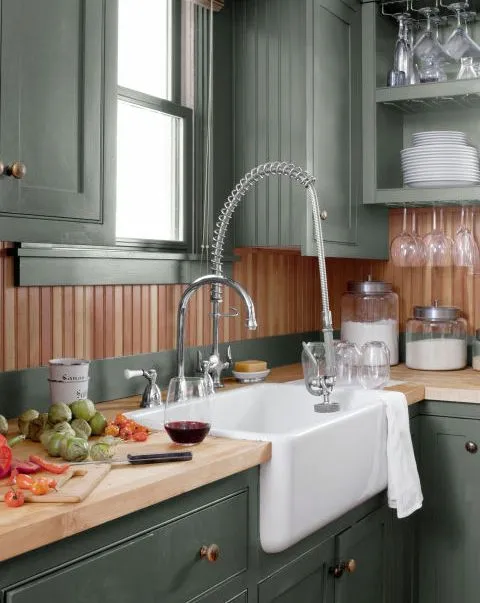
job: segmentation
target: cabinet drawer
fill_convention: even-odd
[[[41,603],[53,600],[71,601],[77,603],[131,603],[135,601],[143,603],[152,603],[163,600],[169,603],[183,603],[233,576],[247,570],[247,536],[248,532],[247,509],[247,492],[241,492],[227,499],[198,510],[128,542],[24,585],[8,590],[5,599],[7,603]],[[221,551],[216,562],[212,563],[200,557],[200,547],[215,543]]]

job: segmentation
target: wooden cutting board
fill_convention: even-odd
[[[74,503],[83,501],[109,472],[111,467],[109,464],[100,464],[87,467],[74,467],[59,476],[50,473],[42,472],[32,475],[33,478],[41,476],[56,479],[57,483],[57,490],[41,496],[35,496],[27,490],[23,491],[26,502],[51,503]],[[3,500],[4,495],[10,488],[6,483],[7,479],[0,481],[0,500]]]

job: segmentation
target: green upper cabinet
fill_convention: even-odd
[[[115,176],[117,1],[113,0],[1,0],[0,135],[0,159],[6,166],[18,160],[26,165],[26,174],[21,180],[6,175],[0,176],[0,240],[59,243],[104,244],[114,242]]]
[[[234,10],[234,174],[236,180],[256,165],[269,161],[290,161],[314,174],[321,207],[328,211],[328,219],[323,224],[326,251],[328,256],[387,258],[387,216],[385,208],[362,206],[362,16],[359,5],[346,3],[341,0],[236,0]],[[237,210],[235,221],[235,246],[300,246],[305,255],[315,255],[311,209],[301,186],[285,177],[272,176],[259,183]]]

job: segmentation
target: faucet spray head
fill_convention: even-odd
[[[257,324],[255,317],[251,318],[247,318],[245,322],[246,322],[246,325],[249,330],[256,330],[258,325]]]

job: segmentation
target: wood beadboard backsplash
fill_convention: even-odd
[[[93,359],[144,353],[175,348],[176,310],[184,285],[41,287],[13,287],[13,259],[5,253],[10,243],[0,243],[0,370],[5,371],[45,365],[51,357],[72,356]],[[234,267],[234,278],[243,284],[254,299],[259,327],[256,331],[247,331],[244,325],[244,312],[237,294],[229,290],[225,291],[224,312],[232,304],[242,309],[240,318],[221,320],[221,341],[231,341],[315,330],[321,327],[321,308],[316,258],[303,258],[297,250],[237,249],[240,260]],[[327,262],[328,281],[335,329],[340,327],[340,300],[348,280],[365,278],[370,273],[374,278],[392,282],[400,298],[400,322],[402,331],[413,305],[430,304],[433,299],[460,307],[468,319],[471,332],[480,325],[480,277],[469,274],[466,269],[451,268],[433,269],[400,269],[385,261],[351,260],[329,258]],[[205,289],[192,298],[187,317],[187,345],[196,346],[211,343],[209,291]],[[445,208],[445,229],[453,236],[460,220],[460,209]],[[423,234],[431,230],[432,212],[428,209],[418,209],[418,231]],[[402,211],[390,210],[390,239],[399,233],[402,226]]]

